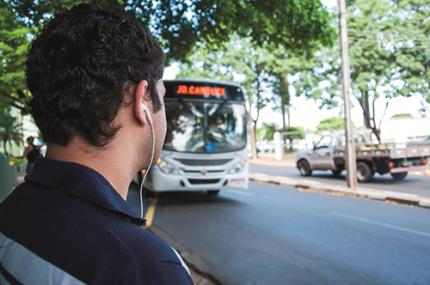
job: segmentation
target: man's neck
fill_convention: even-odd
[[[128,152],[121,152],[118,148],[107,146],[101,150],[95,147],[90,146],[78,138],[76,138],[66,147],[54,144],[48,144],[48,147],[46,157],[52,159],[77,163],[84,165],[95,170],[105,177],[113,187],[121,196],[125,200],[128,193],[128,188],[134,174],[134,171],[130,165],[130,163],[125,163],[133,158],[126,157]]]

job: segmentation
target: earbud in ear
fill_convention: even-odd
[[[148,121],[151,126],[152,126],[152,119],[149,111],[145,104],[142,103],[142,112],[144,112]]]

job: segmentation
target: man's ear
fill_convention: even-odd
[[[140,124],[144,125],[149,122],[145,121],[147,120],[145,113],[142,110],[142,104],[146,104],[147,108],[148,106],[148,98],[150,102],[150,98],[148,86],[148,82],[146,80],[142,80],[138,82],[138,83],[135,90],[134,99],[133,106],[134,104],[134,115]]]

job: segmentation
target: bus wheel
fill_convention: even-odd
[[[220,190],[209,190],[208,189],[207,194],[211,196],[215,196],[219,194]]]
[[[357,178],[359,182],[369,182],[372,178],[374,175],[374,173],[370,166],[366,163],[361,161],[357,163]]]
[[[391,173],[392,178],[396,181],[399,181],[404,179],[408,174],[408,172],[401,172],[397,173]]]
[[[298,161],[297,166],[297,167],[299,171],[301,176],[311,176],[312,174],[312,170],[307,160],[303,159],[302,159]]]

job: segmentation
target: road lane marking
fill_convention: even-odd
[[[149,201],[149,206],[145,215],[146,223],[145,228],[149,228],[152,225],[155,214],[155,212],[158,200],[157,198],[151,198]]]
[[[330,214],[341,217],[366,223],[375,225],[400,231],[418,235],[430,238],[430,233],[411,229],[394,225],[386,223],[376,221],[364,218],[349,215],[337,212],[330,212]]]
[[[248,192],[236,190],[234,190],[229,189],[225,191],[230,192],[232,192],[238,194],[250,196],[254,196],[254,194]]]

